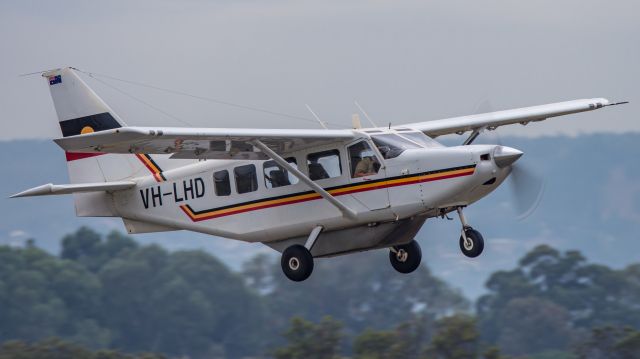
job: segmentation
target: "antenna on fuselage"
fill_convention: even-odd
[[[305,104],[305,105],[308,110],[317,121],[324,129],[328,129],[326,125],[317,115],[311,108],[308,104]]]
[[[378,127],[374,122],[369,116],[367,112],[364,109],[357,101],[358,100],[354,100],[354,103],[358,109],[362,112],[366,119],[371,123],[373,127],[377,128]]]
[[[362,127],[359,114],[355,113],[357,114],[352,114],[352,128],[355,129],[361,129]]]

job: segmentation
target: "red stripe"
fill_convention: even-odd
[[[299,203],[320,199],[323,198],[318,195],[316,196],[307,198],[297,199],[285,202],[278,203],[272,204],[268,204],[254,207],[241,209],[233,211],[217,214],[212,214],[204,217],[198,218],[190,215],[185,209],[181,207],[181,208],[194,222],[232,215],[261,209],[265,209],[275,207]]]
[[[136,156],[151,173],[156,180],[158,182],[162,182],[163,180],[161,173],[157,172],[156,171],[152,166],[145,161],[145,155],[140,154],[136,154]],[[147,160],[149,160],[148,157]]]
[[[67,162],[82,159],[103,155],[106,153],[83,153],[65,152],[66,160]]]
[[[258,206],[231,211],[219,214],[213,214],[198,218],[192,215],[182,206],[179,207],[195,222],[217,218],[251,211],[299,203],[320,199],[323,198],[319,195],[316,196],[277,203]],[[340,196],[348,194],[392,187],[421,183],[445,179],[467,176],[473,174],[475,171],[470,172],[465,172],[441,176],[420,180],[421,179],[391,184],[383,184],[365,188],[355,189],[351,191],[342,192],[333,196]]]

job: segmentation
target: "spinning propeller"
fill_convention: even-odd
[[[512,206],[516,212],[518,220],[523,220],[535,212],[544,194],[545,184],[544,178],[531,169],[526,161],[516,161],[522,155],[522,151],[518,154],[512,153],[506,153],[510,147],[499,147],[494,155],[496,162],[500,167],[511,166],[511,172],[508,178],[511,191],[511,198]],[[482,131],[486,141],[502,146],[502,141],[496,129]],[[493,108],[488,100],[483,100],[477,107],[475,113],[482,113],[493,112]],[[500,166],[498,156],[501,156],[505,162],[502,166]],[[493,139],[488,140],[489,136]]]
[[[510,185],[512,192],[512,196],[518,216],[517,220],[523,220],[533,213],[537,208],[543,196],[545,185],[544,178],[526,166],[526,162],[519,164],[515,164],[511,166],[511,173],[509,177]]]

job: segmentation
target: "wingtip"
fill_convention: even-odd
[[[44,185],[38,186],[15,194],[10,196],[9,198],[15,198],[32,196],[36,196],[45,194],[50,193],[53,186],[54,185],[50,183]]]
[[[620,102],[610,103],[609,103],[604,106],[613,106],[627,104],[631,103],[628,101],[618,101]]]

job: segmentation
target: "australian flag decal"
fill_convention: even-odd
[[[61,75],[55,75],[57,76],[52,76],[48,77],[49,82],[50,86],[61,83]]]

